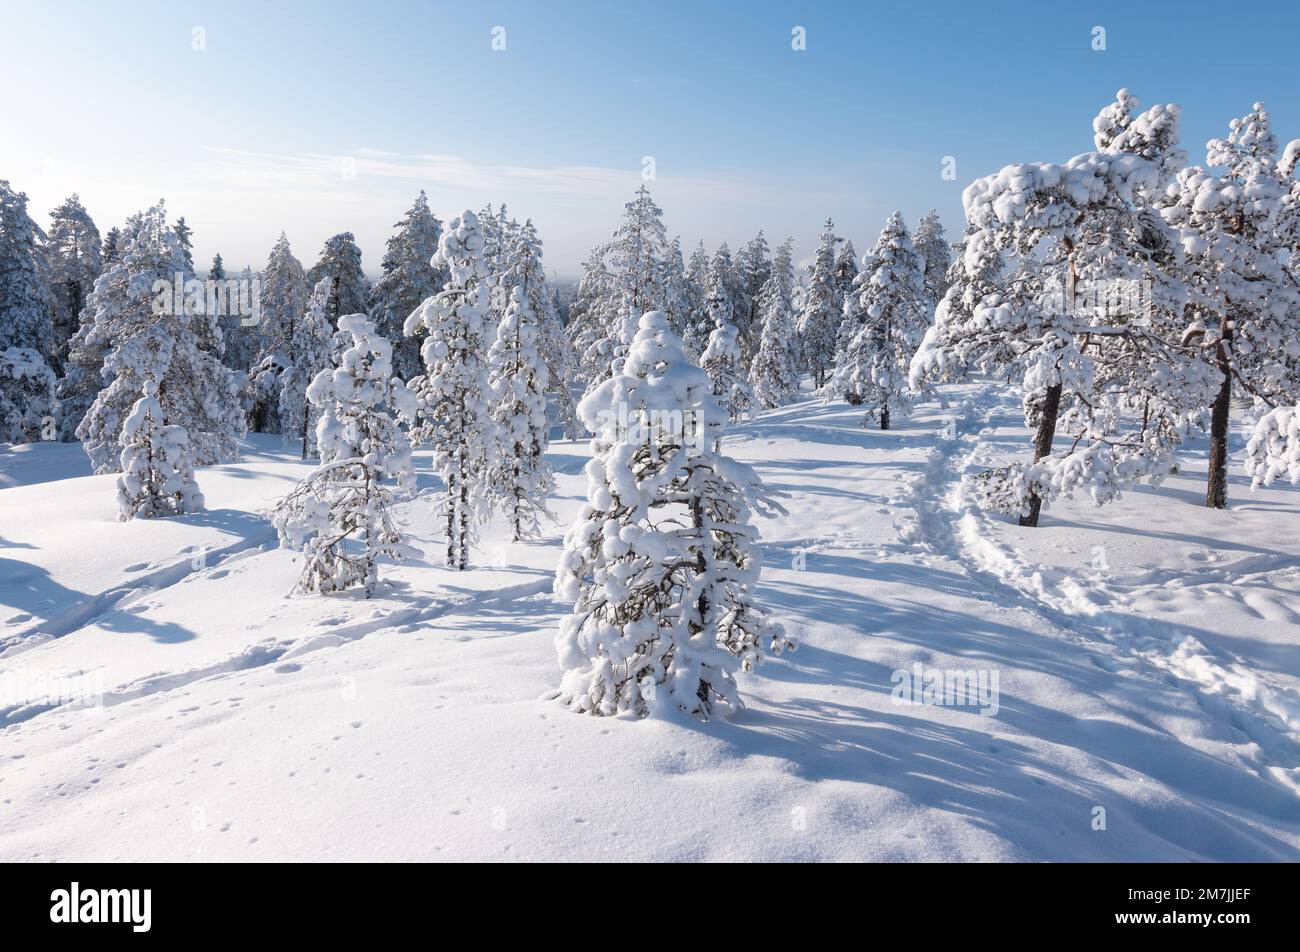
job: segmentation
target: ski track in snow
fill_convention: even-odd
[[[909,510],[900,523],[900,536],[976,569],[971,574],[985,583],[994,599],[1026,601],[1061,631],[1097,640],[1101,650],[1094,662],[1111,673],[1146,665],[1146,676],[1160,676],[1191,695],[1206,714],[1249,737],[1259,749],[1254,761],[1259,772],[1300,795],[1300,699],[1285,688],[1271,685],[1266,676],[1222,649],[1211,649],[1191,635],[1180,633],[1166,622],[1141,617],[1124,609],[1131,598],[1112,590],[1099,575],[1092,577],[1055,572],[1031,563],[992,537],[991,516],[977,507],[967,490],[964,474],[984,468],[979,462],[985,448],[979,439],[996,414],[1011,411],[1008,400],[987,389],[976,400],[965,399],[956,412],[956,439],[943,439],[931,455],[925,471],[894,501]],[[1263,555],[1238,566],[1236,571],[1218,570],[1176,580],[1184,585],[1239,585],[1271,577],[1281,562],[1283,571],[1293,571],[1288,559]],[[1135,592],[1168,584],[1176,577],[1149,572],[1132,586]]]

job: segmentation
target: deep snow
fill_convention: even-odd
[[[787,494],[788,516],[760,520],[766,564],[760,599],[777,609],[801,647],[740,681],[748,708],[728,723],[584,718],[543,699],[559,680],[552,639],[563,608],[549,594],[563,529],[582,499],[586,443],[553,443],[559,523],[538,543],[510,544],[503,524],[491,527],[470,573],[440,567],[441,545],[427,496],[398,508],[429,560],[384,567],[379,596],[286,597],[298,568],[259,514],[307,469],[273,439],[255,437],[242,463],[198,470],[209,512],[160,522],[117,523],[113,477],[91,477],[80,449],[53,443],[0,451],[0,724],[0,859],[588,859],[1137,860],[1300,859],[1300,492],[1284,486],[1251,493],[1236,458],[1230,511],[1203,509],[1204,459],[1190,452],[1182,473],[1100,510],[1081,499],[1046,509],[1042,529],[1026,530],[973,509],[959,476],[1029,449],[1014,397],[987,383],[953,387],[888,433],[859,427],[861,413],[840,403],[803,402],[733,428],[723,446]],[[922,668],[997,673],[996,715],[972,707],[895,704],[892,674]],[[102,691],[102,704],[58,703],[62,694]],[[424,489],[436,489],[425,454],[416,453]]]

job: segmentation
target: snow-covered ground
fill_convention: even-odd
[[[766,563],[760,598],[779,612],[801,648],[741,678],[748,708],[730,721],[635,721],[577,716],[542,698],[559,680],[552,639],[563,609],[549,594],[563,529],[582,499],[586,443],[553,443],[560,521],[540,543],[510,544],[499,524],[486,533],[476,569],[460,574],[440,567],[441,542],[427,495],[399,508],[428,560],[386,567],[379,596],[286,597],[298,569],[259,513],[307,469],[273,440],[254,438],[242,463],[199,470],[208,512],[169,521],[118,523],[112,477],[91,477],[79,448],[53,444],[0,450],[0,724],[0,860],[389,859],[1297,860],[1300,852],[1300,492],[1283,487],[1251,493],[1235,464],[1231,510],[1203,509],[1204,460],[1190,453],[1181,473],[1101,510],[1080,499],[1047,509],[1040,530],[1026,530],[973,509],[959,477],[1029,447],[1014,397],[987,383],[943,389],[945,407],[930,403],[889,433],[860,428],[860,413],[842,404],[800,403],[735,428],[724,445],[787,495],[788,516],[760,520]],[[973,672],[998,689],[979,705],[899,704],[894,684],[920,664],[920,672]]]

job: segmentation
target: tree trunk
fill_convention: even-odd
[[[447,510],[447,552],[446,563],[449,568],[456,568],[457,541],[455,532],[456,524],[456,508],[454,504],[454,494],[455,476],[449,478]]]
[[[882,402],[880,414],[880,430],[890,430],[890,413],[887,402]]]
[[[1034,462],[1038,461],[1051,453],[1062,392],[1062,385],[1058,383],[1048,388],[1045,395],[1038,431],[1036,435]],[[1037,527],[1041,509],[1042,498],[1030,491],[1030,511],[1019,518],[1019,525],[1025,527]]]
[[[1231,394],[1232,386],[1231,367],[1224,344],[1220,342],[1217,354],[1217,364],[1223,375],[1221,387],[1212,407],[1211,434],[1208,471],[1206,506],[1210,508],[1225,509],[1227,501],[1227,460]],[[1231,328],[1224,333],[1223,341],[1231,345]]]

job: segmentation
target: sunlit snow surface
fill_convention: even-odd
[[[490,528],[471,572],[446,571],[429,496],[400,509],[427,560],[384,568],[379,596],[285,597],[297,573],[294,554],[279,550],[261,512],[308,470],[273,438],[253,437],[242,463],[198,470],[208,512],[169,521],[118,523],[112,476],[92,477],[78,446],[0,447],[0,786],[0,860],[555,859],[1173,860],[1300,859],[1300,491],[1285,486],[1251,493],[1235,450],[1230,511],[1203,509],[1204,460],[1193,448],[1179,474],[1101,510],[1081,499],[1052,506],[1034,531],[972,509],[959,477],[1029,449],[1017,401],[993,383],[943,389],[947,409],[931,403],[887,433],[860,427],[861,413],[840,403],[803,402],[735,428],[723,445],[787,495],[788,516],[761,521],[766,564],[760,597],[780,613],[801,647],[741,680],[748,708],[730,721],[638,722],[577,716],[542,698],[559,681],[552,637],[562,611],[549,592],[564,525],[581,502],[586,443],[553,443],[560,520],[539,543],[509,544],[503,525]],[[997,672],[998,710],[895,703],[895,672],[922,670]],[[104,695],[102,708],[63,704],[50,684]],[[436,491],[425,454],[416,454],[423,489]]]

